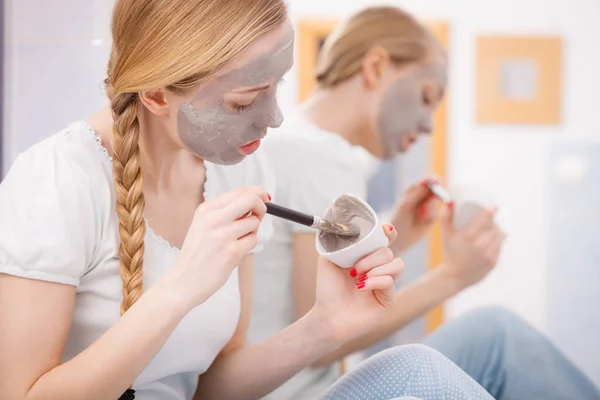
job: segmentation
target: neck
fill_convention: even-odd
[[[171,181],[176,177],[179,181],[183,175],[190,177],[195,176],[202,177],[202,181],[197,183],[203,183],[204,173],[195,173],[204,171],[204,161],[185,150],[178,144],[168,132],[170,128],[164,121],[165,120],[141,111],[139,118],[140,128],[140,137],[139,141],[140,151],[140,160],[146,181],[151,186],[157,189],[170,186]]]
[[[139,140],[140,152],[140,162],[144,177],[144,185],[146,189],[157,191],[167,188],[172,185],[173,180],[179,181],[183,178],[195,187],[201,187],[204,182],[205,174],[204,161],[183,150],[168,133],[169,127],[158,121],[151,121],[151,117],[140,112],[140,136]],[[112,156],[112,135],[113,121],[110,109],[106,107],[88,119],[88,123],[92,126],[96,133],[101,136],[103,145]]]
[[[319,89],[310,96],[300,107],[301,114],[307,121],[321,129],[337,134],[345,139],[353,145],[365,147],[368,141],[368,127],[363,116],[363,111],[360,106],[361,103],[356,101],[356,95],[352,83],[348,82],[333,88],[323,89]]]

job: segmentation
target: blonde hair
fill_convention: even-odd
[[[324,43],[316,66],[316,78],[319,86],[323,88],[333,87],[349,79],[361,71],[363,59],[370,49],[379,46],[385,49],[389,53],[391,61],[397,65],[403,65],[415,62],[421,62],[429,55],[433,47],[440,44],[425,27],[409,14],[396,7],[386,6],[380,6],[364,9],[337,26]]]
[[[112,30],[113,43],[106,82],[114,120],[113,135],[113,172],[116,191],[116,206],[119,222],[120,247],[119,252],[123,299],[121,305],[121,314],[125,313],[143,294],[143,269],[144,239],[146,231],[144,212],[143,178],[139,160],[140,152],[138,141],[140,134],[138,112],[140,105],[139,92],[163,87],[175,92],[184,92],[193,88],[239,54],[257,38],[281,25],[288,15],[283,0],[117,0],[113,13]]]

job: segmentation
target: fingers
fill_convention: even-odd
[[[440,208],[442,201],[432,194],[426,198],[424,202],[419,206],[417,210],[418,222],[423,223],[428,223],[434,221],[440,217]]]
[[[199,208],[202,208],[206,210],[211,209],[217,209],[222,208],[235,200],[240,197],[247,194],[255,195],[261,198],[265,202],[270,202],[270,195],[265,192],[264,188],[258,187],[242,187],[225,193],[221,195],[202,204]]]
[[[489,210],[484,210],[473,222],[469,224],[465,231],[465,236],[469,238],[474,238],[478,235],[481,230],[494,224],[494,216],[496,212],[496,208]]]
[[[369,278],[357,283],[356,288],[362,291],[385,290],[392,288],[394,288],[394,278],[388,275],[384,276],[380,276]]]
[[[240,258],[246,255],[252,251],[256,247],[258,243],[258,237],[256,233],[252,232],[234,242],[233,245],[236,250],[237,254],[239,254]]]
[[[390,244],[396,240],[397,236],[397,231],[393,225],[391,224],[383,224],[382,227],[386,236],[387,236],[388,240]]]
[[[249,213],[261,220],[266,213],[266,207],[265,202],[269,201],[267,193],[249,192],[238,197],[222,208],[222,213],[221,217],[224,222],[233,221],[248,216]]]
[[[355,266],[356,275],[360,276],[364,275],[371,270],[376,267],[390,263],[394,259],[394,255],[391,249],[387,248],[381,248],[361,259]]]
[[[432,179],[426,179],[412,185],[408,187],[404,193],[404,203],[412,207],[415,207],[427,199],[428,197],[433,195],[429,189],[428,184]]]
[[[455,231],[453,224],[454,207],[454,203],[450,203],[442,212],[441,221],[442,227],[446,232],[450,233]]]
[[[366,274],[359,277],[359,282],[363,280],[370,279],[374,277],[385,276],[391,276],[394,280],[403,272],[404,268],[404,263],[401,259],[397,258],[386,264],[376,267],[367,272]]]
[[[494,263],[497,262],[501,249],[506,237],[506,235],[504,232],[498,231],[498,233],[492,242],[491,242],[486,255],[489,259],[494,261]]]
[[[473,238],[473,243],[480,249],[487,249],[497,238],[500,234],[500,230],[495,227],[492,229],[488,228],[483,231],[478,232],[476,237]]]
[[[256,216],[252,215],[244,218],[239,219],[235,221],[230,225],[226,227],[227,234],[229,237],[233,237],[237,239],[241,238],[251,233],[256,233],[260,226],[260,219]]]

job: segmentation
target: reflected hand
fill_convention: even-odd
[[[459,289],[461,290],[480,281],[492,270],[497,263],[502,246],[506,236],[495,222],[493,217],[498,209],[485,210],[472,222],[463,229],[457,231],[452,224],[452,209],[450,208],[443,219],[444,244],[446,259],[440,268],[447,277],[457,283]]]
[[[392,249],[397,253],[404,251],[411,247],[427,233],[435,221],[439,219],[441,215],[440,207],[442,203],[428,188],[427,183],[433,180],[438,181],[434,178],[428,178],[414,184],[407,188],[398,202],[393,216],[392,221],[398,232],[398,240],[393,244]]]

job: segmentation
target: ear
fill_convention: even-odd
[[[164,89],[157,89],[153,90],[149,90],[140,92],[139,97],[144,106],[152,113],[159,116],[166,115],[169,113],[169,105],[166,94]]]
[[[364,86],[368,89],[373,89],[379,86],[385,71],[389,64],[390,60],[389,52],[381,46],[375,46],[367,52],[362,61],[362,77]]]

